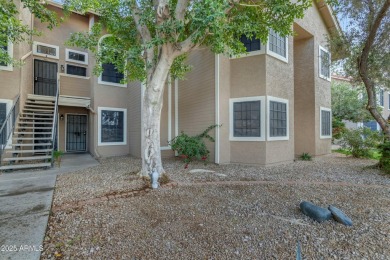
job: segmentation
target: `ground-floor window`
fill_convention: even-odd
[[[102,146],[105,145],[123,145],[127,142],[126,138],[127,128],[127,110],[122,108],[116,108],[98,107],[98,114],[98,145]]]
[[[281,140],[289,140],[289,130],[288,107],[288,100],[269,96],[268,99],[268,141]]]
[[[373,131],[377,131],[379,128],[377,122],[374,120],[370,120],[372,121],[367,121],[363,123],[363,126],[368,128],[372,130]]]
[[[321,107],[320,110],[320,138],[331,138],[332,134],[331,117],[331,111],[330,109]]]

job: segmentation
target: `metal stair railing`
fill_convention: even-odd
[[[54,114],[52,131],[51,136],[51,148],[52,152],[51,157],[51,167],[55,166],[54,165],[54,150],[56,146],[57,137],[57,133],[58,115],[58,105],[60,90],[60,83],[59,76],[57,73],[57,88],[55,100],[55,107]]]
[[[8,141],[10,137],[13,132],[17,118],[18,118],[19,114],[20,95],[19,93],[17,97],[16,97],[13,105],[5,120],[1,126],[0,131],[0,162],[1,164],[2,156],[7,145]]]

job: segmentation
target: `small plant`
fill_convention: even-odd
[[[346,130],[345,124],[342,120],[335,117],[333,117],[332,120],[332,141],[340,139],[345,132]]]
[[[390,141],[385,141],[384,143],[379,145],[378,147],[381,152],[381,156],[379,160],[379,165],[378,163],[379,168],[383,170],[386,173],[390,174]]]
[[[299,158],[304,161],[311,161],[312,160],[312,156],[308,153],[302,153],[302,154]]]
[[[352,130],[346,129],[342,136],[340,144],[341,144],[342,148],[350,152],[352,156],[357,158],[364,157],[368,158],[372,157],[372,153],[374,152],[376,147],[379,145],[383,138],[382,134],[376,131],[372,131],[371,129],[365,127],[363,128],[354,129]]]
[[[214,138],[207,133],[220,125],[211,125],[204,131],[200,134],[195,136],[190,136],[182,132],[176,137],[169,142],[170,146],[171,146],[172,150],[176,151],[180,157],[184,160],[185,164],[185,168],[188,168],[188,164],[194,160],[201,160],[207,163],[210,151],[207,148],[204,139],[208,139],[209,141],[214,142]]]
[[[61,160],[64,153],[62,152],[64,151],[58,150],[57,150],[53,152],[53,156],[55,161],[56,161],[59,168],[61,167]]]

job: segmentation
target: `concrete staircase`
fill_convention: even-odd
[[[0,170],[13,170],[33,168],[51,167],[52,149],[52,134],[55,109],[55,97],[35,95],[30,95],[29,94],[23,109],[19,114],[19,118],[15,127],[12,137],[11,149],[6,149],[3,155]]]

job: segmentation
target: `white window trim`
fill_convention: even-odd
[[[34,55],[48,58],[59,59],[59,46],[53,45],[48,44],[35,41],[33,43],[33,53]],[[55,48],[56,50],[56,55],[51,55],[39,53],[37,51],[37,46],[40,45],[48,47]]]
[[[289,101],[286,99],[284,99],[276,97],[271,96],[267,96],[267,141],[282,141],[289,140],[289,110],[290,112],[289,105]],[[272,101],[286,103],[286,136],[271,137],[270,134],[270,121],[269,123],[270,117],[270,102]]]
[[[330,82],[331,80],[331,66],[329,66],[329,77],[322,75],[321,71],[322,63],[321,54],[321,50],[329,54],[329,60],[331,60],[331,53],[326,49],[320,45],[319,46],[318,54],[319,64],[318,62],[319,67],[318,69],[319,77],[326,80]]]
[[[319,128],[320,132],[320,139],[328,139],[332,138],[332,114],[331,109],[323,107],[320,107],[320,127]],[[330,135],[322,135],[322,111],[326,111],[330,112]]]
[[[105,81],[102,80],[102,74],[101,72],[98,78],[98,84],[103,85],[119,87],[122,87],[127,88],[127,84],[114,83]],[[112,36],[112,34],[106,34],[99,39],[98,44],[98,51],[100,51],[100,46],[102,41],[106,38]],[[126,74],[126,73],[124,73],[124,77],[128,76]],[[101,63],[100,65],[102,65]]]
[[[106,146],[123,145],[127,145],[127,109],[123,108],[103,107],[98,107],[98,146]],[[123,116],[124,123],[124,127],[123,131],[124,133],[124,137],[123,142],[101,142],[101,136],[102,132],[101,123],[101,112],[102,110],[117,111],[124,112],[124,118]]]
[[[65,64],[65,71],[64,75],[71,77],[86,79],[89,79],[88,74],[88,67],[82,66],[78,66],[75,64],[67,64],[69,63]],[[86,76],[82,76],[70,74],[68,74],[67,69],[67,65],[70,65],[79,67],[86,68],[87,70],[87,74]]]
[[[265,97],[263,96],[252,96],[254,97],[249,97],[233,98],[229,99],[229,140],[232,141],[265,141],[265,121],[266,123],[265,116]],[[234,124],[233,115],[234,117],[233,104],[236,102],[246,102],[248,101],[260,101],[260,114],[261,118],[260,125],[261,136],[259,137],[234,137],[233,132],[234,134]]]
[[[13,100],[7,99],[0,99],[0,103],[5,103],[6,105],[6,115],[7,117],[10,112],[13,105]],[[11,147],[12,140],[13,136],[13,132],[12,134],[11,132],[10,137],[7,141],[6,146],[5,144],[5,149],[10,149]],[[1,129],[1,124],[0,127]],[[12,122],[11,123],[12,125]]]
[[[271,50],[270,49],[269,42],[270,42],[268,39],[267,44],[266,50],[267,48],[267,53],[268,55],[273,57],[286,63],[288,63],[288,52],[289,54],[288,47],[288,41],[289,39],[286,35],[285,40],[285,45],[286,53],[286,57],[283,57],[283,56],[276,53]]]
[[[86,65],[88,65],[88,59],[89,61],[88,54],[89,53],[85,52],[79,51],[71,49],[66,48],[65,51],[66,52],[65,61],[75,63]],[[69,53],[72,52],[84,55],[85,56],[85,60],[84,62],[76,60],[74,60],[70,58],[69,57]]]
[[[7,49],[8,54],[11,59],[13,58],[13,44],[12,42],[8,42]],[[13,67],[12,63],[5,66],[1,66],[0,64],[0,70],[9,71],[13,71]]]

